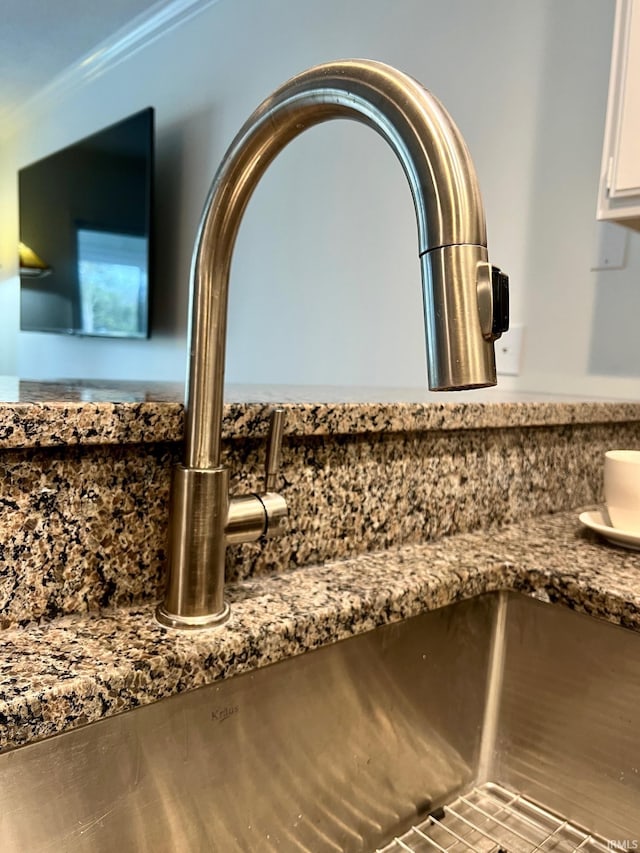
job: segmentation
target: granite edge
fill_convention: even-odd
[[[337,403],[279,403],[275,401],[254,403],[225,403],[222,438],[258,438],[267,435],[270,413],[276,404],[286,410],[285,436],[295,437],[395,432],[415,432],[520,427],[536,427],[640,421],[640,403],[591,401],[571,402],[547,402]],[[184,408],[181,402],[148,400],[141,402],[86,402],[76,401],[0,403],[0,449],[110,444],[177,442],[182,441],[184,428]]]
[[[487,538],[481,533],[462,534],[436,542],[365,555],[231,587],[232,617],[224,629],[192,634],[168,632],[154,622],[152,606],[106,611],[97,616],[78,615],[2,632],[4,665],[0,672],[4,688],[0,700],[0,750],[11,748],[294,656],[330,643],[476,595],[501,590],[528,593],[634,630],[640,630],[640,555],[602,545],[592,533],[580,530],[575,511],[506,527]]]

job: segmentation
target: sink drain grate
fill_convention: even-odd
[[[493,783],[475,789],[434,813],[400,837],[396,838],[376,853],[395,853],[400,850],[415,853],[497,853],[541,853],[579,851],[583,853],[610,853],[606,841],[585,831],[523,798]]]

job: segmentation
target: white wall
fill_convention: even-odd
[[[632,235],[628,270],[597,275],[590,270],[613,19],[613,0],[329,0],[222,0],[95,79],[39,105],[31,123],[3,145],[0,179],[1,251],[0,318],[0,373],[18,371],[25,376],[71,376],[181,379],[184,375],[189,263],[197,223],[214,171],[233,135],[253,108],[278,84],[313,63],[347,56],[367,56],[394,64],[418,78],[443,101],[459,125],[472,152],[485,199],[491,259],[511,274],[513,321],[527,325],[522,376],[502,384],[526,389],[631,396],[640,393],[640,341],[628,345],[623,366],[610,359],[620,324],[631,329],[631,318],[618,316],[639,293],[637,235]],[[391,152],[373,132],[352,122],[331,122],[299,137],[275,162],[256,191],[241,228],[232,273],[226,377],[230,382],[422,386],[426,378],[416,229],[408,186]],[[156,108],[158,244],[154,335],[150,342],[90,341],[19,332],[13,247],[17,238],[15,172],[18,167],[149,104]]]

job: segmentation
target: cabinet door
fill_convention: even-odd
[[[598,214],[599,219],[612,219],[640,230],[640,0],[617,0],[613,51]]]

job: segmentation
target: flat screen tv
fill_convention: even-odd
[[[154,110],[147,108],[20,170],[18,174],[19,198],[21,329],[25,331],[54,332],[71,335],[128,338],[147,338],[149,333],[154,155]]]

